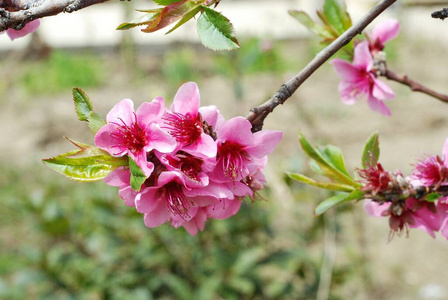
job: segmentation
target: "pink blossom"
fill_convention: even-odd
[[[213,179],[221,182],[236,181],[240,181],[250,174],[250,170],[255,168],[256,159],[260,159],[270,154],[281,139],[282,133],[278,131],[263,130],[253,134],[251,130],[252,125],[248,120],[242,117],[236,117],[222,123],[216,130],[218,141],[217,165],[213,173]]]
[[[414,186],[418,185],[431,186],[437,190],[441,185],[447,185],[448,173],[448,139],[446,139],[442,152],[442,157],[438,156],[430,156],[425,159],[420,161],[416,166],[413,172],[410,177]]]
[[[390,40],[395,38],[398,34],[399,30],[399,24],[397,20],[392,19],[388,19],[378,24],[373,30],[370,36],[371,39],[369,47],[371,52],[373,56],[378,52],[383,50],[386,42]]]
[[[131,188],[130,183],[130,177],[131,175],[129,169],[125,169],[122,167],[116,170],[107,176],[104,180],[108,185],[118,187],[119,189],[119,194],[120,198],[124,200],[126,205],[131,207],[135,207],[135,198],[137,197],[138,193]]]
[[[377,163],[376,165],[372,166],[370,165],[366,168],[358,171],[358,173],[361,178],[361,182],[363,185],[362,190],[365,191],[370,192],[374,195],[380,192],[383,192],[389,188],[389,184],[392,180],[391,175],[388,171],[384,170],[381,164]]]
[[[36,19],[26,24],[23,28],[19,30],[11,29],[11,28],[6,30],[7,35],[8,35],[11,40],[15,40],[16,39],[24,36],[35,31],[36,31],[40,24],[40,20],[38,19]]]
[[[161,152],[166,153],[173,151],[176,146],[175,140],[166,132],[161,129],[157,122],[159,121],[165,110],[164,99],[159,97],[155,99],[150,103],[144,102],[135,113],[132,100],[125,99],[116,104],[112,110],[107,114],[107,124],[102,127],[95,136],[95,144],[100,148],[117,157],[128,155],[132,158],[143,171],[148,178],[154,169],[153,163],[147,160],[147,153],[154,149]]]
[[[190,220],[186,221],[179,216],[172,216],[171,221],[171,225],[176,228],[184,227],[187,232],[191,235],[195,236],[198,231],[203,231],[205,227],[206,220],[208,219],[207,209],[203,207],[194,207],[189,210],[188,215],[192,216]]]
[[[196,83],[192,82],[188,82],[181,86],[175,96],[169,112],[166,113],[164,117],[166,126],[169,132],[177,141],[180,145],[182,150],[193,154],[208,157],[215,157],[217,149],[216,144],[211,136],[205,133],[203,129],[203,122],[200,112],[199,114],[200,100],[199,90]]]
[[[366,41],[360,43],[355,47],[353,64],[341,59],[335,59],[330,62],[334,65],[336,71],[342,80],[339,86],[339,90],[343,103],[350,105],[355,103],[361,95],[366,95],[368,104],[371,109],[385,115],[390,116],[390,109],[382,102],[385,100],[389,100],[395,97],[394,92],[384,83],[376,78],[376,76],[373,72],[374,61],[370,52],[368,42]]]

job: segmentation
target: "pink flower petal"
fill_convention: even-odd
[[[388,209],[390,205],[390,203],[385,203],[382,205],[378,204],[378,203],[371,200],[366,199],[365,201],[364,199],[364,209],[369,216],[377,217],[381,217],[383,216],[382,213]]]
[[[357,81],[361,75],[360,69],[357,68],[347,61],[340,59],[334,59],[329,63],[333,64],[334,67],[339,76],[345,81]]]
[[[221,201],[219,204],[213,205],[207,207],[207,212],[209,216],[209,217],[217,219],[226,219],[236,214],[239,210],[241,206],[241,201],[236,199],[232,200],[225,199],[221,199]]]
[[[13,40],[22,37],[35,31],[36,31],[40,24],[40,20],[38,19],[36,20],[34,20],[28,23],[20,30],[11,29],[7,29],[6,32],[10,39]]]
[[[375,78],[373,78],[374,83],[372,93],[373,96],[379,100],[389,100],[395,98],[395,94],[391,88],[388,85],[381,81]]]
[[[253,145],[254,141],[253,135],[251,131],[252,126],[250,122],[246,118],[242,117],[235,117],[225,122],[216,130],[218,137],[219,141],[224,142],[228,140],[241,145]]]
[[[95,145],[100,148],[106,151],[113,156],[117,157],[122,156],[127,153],[127,148],[121,147],[117,147],[117,140],[111,135],[116,131],[116,127],[113,123],[109,123],[100,128],[100,129],[95,136]]]
[[[368,99],[368,104],[370,108],[374,111],[378,112],[384,115],[389,116],[391,115],[391,113],[389,109],[383,102],[372,96],[369,96]]]
[[[155,123],[151,123],[147,131],[147,138],[148,142],[144,149],[147,153],[148,152],[154,149],[160,152],[165,153],[173,152],[177,145],[176,140],[167,132],[162,130],[159,125]]]
[[[166,203],[157,195],[158,189],[156,188],[148,188],[143,191],[143,192],[138,194],[135,199],[136,208],[138,212],[143,213],[149,213],[153,211],[157,206],[161,202]]]
[[[398,35],[399,29],[399,24],[397,20],[393,19],[388,19],[378,24],[373,30],[371,36],[371,38],[373,42],[377,39],[384,45],[384,43],[394,38]]]
[[[131,99],[123,99],[115,105],[112,109],[107,115],[106,119],[108,123],[112,123],[123,124],[123,122],[127,125],[128,125],[132,124],[135,120],[134,111],[134,105]]]
[[[170,213],[166,204],[165,201],[158,201],[157,205],[154,209],[154,210],[149,213],[145,213],[144,216],[144,222],[147,227],[152,228],[159,226],[164,223],[170,220]]]
[[[175,96],[172,104],[170,108],[172,112],[179,113],[185,115],[188,113],[194,117],[198,116],[197,115],[200,104],[200,96],[198,87],[196,83],[192,82],[189,82],[182,85],[177,92]]]
[[[255,140],[254,142],[254,146],[250,146],[245,149],[251,157],[262,158],[266,156],[271,153],[282,139],[282,131],[263,130],[258,132],[253,135]]]
[[[371,54],[369,49],[369,45],[367,41],[364,41],[355,46],[354,53],[353,65],[358,68],[363,70],[370,71],[373,67],[374,62]]]
[[[202,133],[200,138],[198,142],[184,147],[183,146],[182,150],[191,154],[201,157],[206,157],[211,158],[216,157],[217,151],[217,145],[215,141],[214,141],[212,137],[204,133]]]
[[[163,98],[161,97],[157,97],[151,102],[150,103],[146,102],[142,103],[136,112],[137,118],[139,124],[142,128],[146,127],[141,125],[145,124],[146,125],[156,121],[162,116],[165,111],[165,103]]]

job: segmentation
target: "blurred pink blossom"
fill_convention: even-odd
[[[20,30],[11,29],[11,28],[6,30],[7,35],[8,35],[11,40],[14,40],[18,38],[22,37],[35,31],[36,31],[40,24],[40,22],[39,18],[28,23]]]

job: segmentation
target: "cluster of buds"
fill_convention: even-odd
[[[192,235],[203,229],[208,218],[225,219],[237,213],[244,197],[254,198],[256,191],[264,186],[265,181],[262,171],[266,164],[268,155],[281,140],[282,132],[265,130],[251,133],[252,124],[246,119],[239,116],[226,121],[215,106],[200,107],[200,97],[197,85],[190,81],[179,88],[170,109],[166,109],[163,97],[157,97],[151,102],[144,102],[135,112],[132,100],[125,99],[116,104],[107,116],[107,123],[96,133],[95,142],[97,147],[108,152],[111,156],[118,157],[129,156],[130,167],[120,167],[105,178],[106,183],[119,188],[119,194],[127,206],[136,207],[137,211],[144,214],[145,226],[155,227],[169,221],[176,228],[182,226]],[[135,187],[131,164],[143,180]]]
[[[443,156],[430,156],[417,163],[411,175],[406,179],[400,171],[390,172],[384,169],[380,163],[374,163],[359,171],[366,199],[364,207],[367,213],[372,216],[383,217],[389,217],[389,223],[391,230],[390,239],[396,233],[400,234],[404,232],[408,233],[408,228],[419,228],[424,230],[434,238],[436,232],[440,231],[442,235],[448,238],[448,205],[447,201],[448,189],[445,189],[448,185],[448,139],[444,147]]]

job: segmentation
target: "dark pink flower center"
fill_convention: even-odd
[[[371,165],[364,169],[357,171],[362,179],[363,186],[362,190],[371,192],[376,195],[378,192],[383,192],[388,188],[390,181],[391,183],[391,178],[389,172],[383,169],[382,164],[378,163],[372,167]]]
[[[172,166],[182,171],[186,176],[195,181],[199,181],[198,175],[202,170],[203,160],[181,151],[175,155],[175,158],[168,158]]]
[[[249,156],[245,150],[243,150],[243,146],[230,141],[226,141],[219,146],[217,157],[218,163],[221,163],[226,177],[229,177],[233,180],[244,177],[246,169],[245,164],[249,159]]]
[[[182,190],[182,185],[176,182],[170,182],[162,188],[161,192],[163,192],[169,209],[173,214],[181,216],[184,219],[188,218],[188,209],[190,208],[190,204],[186,198]]]
[[[447,179],[448,175],[448,171],[444,164],[442,159],[438,156],[431,156],[418,163],[415,170],[413,175],[417,179],[421,180],[425,186],[431,186],[435,185],[436,189]]]
[[[147,142],[146,134],[144,130],[139,126],[136,115],[134,113],[135,117],[135,121],[128,125],[120,118],[121,124],[117,123],[113,123],[116,127],[116,131],[112,132],[110,136],[118,141],[116,147],[120,148],[124,148],[128,149],[131,153],[138,153],[142,151],[145,146]]]
[[[203,130],[200,114],[195,117],[188,113],[185,115],[178,113],[169,113],[165,118],[166,122],[165,123],[167,128],[172,136],[180,143],[187,145],[194,144],[199,140]]]

